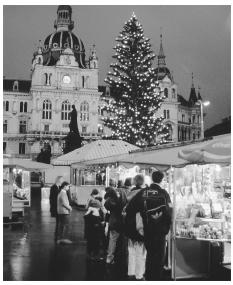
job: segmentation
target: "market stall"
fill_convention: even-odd
[[[230,135],[226,135],[217,137],[204,146],[179,151],[179,157],[185,159],[192,164],[180,169],[174,169],[174,192],[173,199],[175,214],[173,228],[173,246],[172,275],[174,279],[209,276],[216,266],[220,263],[224,264],[231,263],[231,258],[230,254],[231,242],[231,169],[230,165],[231,155]]]
[[[109,185],[109,176],[108,165],[104,164],[96,164],[88,163],[97,160],[103,160],[111,156],[116,156],[127,155],[130,151],[139,149],[139,148],[126,142],[119,140],[99,140],[85,145],[79,149],[78,149],[73,152],[72,162],[70,166],[70,181],[72,185],[71,192],[73,201],[79,205],[86,205],[88,199],[93,189],[97,188],[103,195],[105,187]],[[61,161],[65,161],[69,154],[68,154],[58,158],[52,163],[57,164]],[[68,157],[71,159],[71,156]]]
[[[120,179],[120,169],[126,174],[128,170],[137,169],[137,172],[143,172],[148,174],[155,169],[162,170],[165,174],[165,181],[164,186],[169,193],[173,201],[174,213],[174,223],[168,241],[168,256],[167,265],[172,271],[172,275],[173,279],[200,277],[207,276],[214,267],[214,263],[220,262],[220,257],[213,256],[214,248],[216,242],[221,244],[221,247],[225,247],[230,241],[231,224],[230,197],[231,190],[230,173],[230,136],[220,136],[213,139],[192,144],[169,145],[157,148],[151,148],[143,150],[134,151],[127,155],[113,156],[86,162],[86,167],[106,167],[106,181],[110,181],[112,172],[116,181]],[[225,253],[223,258],[223,262],[230,262],[229,250],[225,249]],[[199,161],[194,153],[198,153]],[[187,155],[191,155],[190,160],[189,159]],[[203,157],[209,158],[205,161]],[[184,152],[185,156],[180,155]]]
[[[3,218],[12,218],[13,213],[17,212],[24,215],[24,207],[30,207],[31,203],[31,193],[30,172],[33,171],[45,171],[43,170],[53,167],[49,165],[28,160],[24,159],[8,158],[4,158],[3,163]]]

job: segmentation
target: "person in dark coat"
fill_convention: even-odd
[[[124,207],[126,204],[126,196],[125,192],[121,189],[115,189],[112,187],[107,187],[106,189],[106,193],[104,199],[106,200],[104,206],[110,213],[109,218],[109,239],[108,252],[106,262],[108,264],[113,264],[115,261],[115,254],[117,242],[123,229],[122,211]]]
[[[105,239],[104,228],[104,215],[101,208],[101,204],[100,197],[96,197],[91,200],[88,204],[87,212],[85,213],[84,218],[84,226],[85,224],[84,232],[84,236],[87,241],[87,252],[90,258],[95,258],[102,259],[104,254]]]
[[[60,187],[63,181],[63,177],[62,176],[58,176],[56,179],[55,184],[52,185],[50,189],[50,194],[49,198],[50,202],[50,209],[51,217],[52,217],[56,218],[55,235],[55,240],[57,239],[58,229],[59,220],[57,210],[57,197],[60,191]]]
[[[159,186],[162,181],[164,176],[162,172],[158,171],[152,172],[152,178],[153,182],[149,188],[142,189],[131,201],[131,207],[133,208],[141,214],[143,220],[144,238],[144,243],[147,251],[146,262],[146,269],[145,276],[147,281],[162,280],[163,269],[165,260],[165,256],[166,236],[169,231],[171,223],[172,217],[172,206],[169,194]],[[151,200],[150,208],[148,210],[157,208],[157,200],[152,198],[157,196],[158,197],[162,197],[166,204],[166,207],[157,214],[150,217],[154,219],[154,222],[147,222],[148,218],[145,214],[145,202],[147,197],[151,197]]]

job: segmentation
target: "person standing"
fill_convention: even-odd
[[[67,240],[67,235],[69,226],[70,218],[70,214],[72,210],[72,208],[70,205],[69,200],[67,195],[67,191],[68,191],[70,186],[68,182],[63,182],[61,186],[61,189],[57,197],[57,210],[59,223],[58,224],[58,235],[57,244],[64,243],[65,243],[69,244],[73,242],[68,239]]]
[[[63,177],[62,176],[58,176],[56,179],[55,183],[51,186],[50,190],[50,194],[49,198],[50,202],[50,209],[51,217],[52,217],[56,218],[55,235],[55,240],[57,240],[58,225],[59,221],[58,220],[57,205],[57,198],[58,194],[60,191],[60,187],[63,181]]]
[[[152,172],[152,178],[153,182],[150,187],[149,191],[144,191],[142,199],[143,215],[144,230],[144,234],[145,246],[147,251],[146,264],[146,272],[145,276],[147,281],[162,280],[163,274],[163,269],[165,261],[166,240],[166,236],[169,232],[172,220],[172,206],[170,197],[166,190],[162,189],[160,185],[164,177],[163,173],[159,171]],[[151,215],[145,215],[145,201],[148,201],[146,210],[150,210]],[[160,210],[153,212],[153,209],[157,209],[160,208]]]
[[[143,175],[139,174],[135,176],[134,181],[135,187],[133,187],[131,191],[128,195],[128,203],[125,209],[126,214],[125,219],[125,233],[128,238],[128,279],[130,280],[136,277],[136,280],[143,280],[145,271],[146,251],[144,244],[144,230],[142,217],[140,213],[138,208],[136,207],[137,203],[137,198],[139,194],[143,191],[144,179]]]
[[[109,217],[109,240],[107,256],[106,261],[107,265],[116,263],[115,262],[115,258],[116,248],[117,242],[123,229],[122,210],[126,203],[126,196],[124,191],[120,191],[120,189],[117,190],[111,187],[107,187],[106,189],[106,193],[104,199],[106,200],[104,206],[106,210],[110,212]]]

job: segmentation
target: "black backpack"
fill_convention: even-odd
[[[163,191],[166,191],[158,187],[158,189],[150,189],[146,188],[142,193],[143,207],[141,214],[143,218],[144,229],[145,233],[150,234],[148,235],[157,234],[161,234],[165,235],[169,232],[171,224],[171,208],[169,207],[166,195]]]

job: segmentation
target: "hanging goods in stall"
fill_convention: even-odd
[[[24,207],[30,207],[31,203],[31,190],[30,171],[44,171],[45,169],[52,168],[51,165],[35,162],[30,160],[24,159],[13,158],[9,157],[10,158],[4,158],[3,163],[3,200],[4,198],[3,207],[3,218],[12,218],[13,213],[20,213],[24,216]]]
[[[159,147],[152,147],[141,150],[133,151],[126,155],[112,156],[87,162],[87,165],[105,165],[110,170],[112,165],[123,166],[127,168],[137,166],[141,169],[152,168],[162,171],[167,172],[168,183],[166,183],[166,188],[172,199],[174,214],[172,230],[168,236],[168,266],[172,271],[172,278],[175,279],[199,277],[204,277],[210,273],[212,258],[212,241],[217,242],[224,245],[228,245],[231,238],[230,234],[231,222],[231,212],[230,201],[231,193],[230,170],[230,135],[223,135],[211,139],[193,143],[170,144]],[[226,255],[231,250],[225,250],[224,255],[224,260]],[[193,160],[189,159],[187,155],[191,153]],[[180,153],[184,153],[187,156],[181,156]],[[218,203],[220,196],[222,202]],[[207,199],[208,195],[212,198]]]

